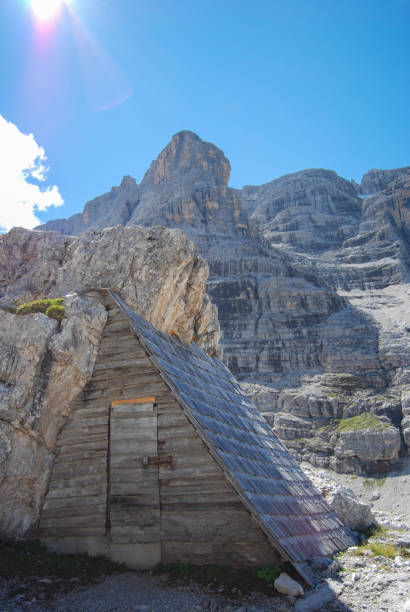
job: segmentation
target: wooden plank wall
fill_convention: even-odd
[[[147,524],[151,521],[154,526],[149,541],[161,539],[163,564],[178,560],[191,561],[198,564],[217,563],[240,566],[269,564],[279,561],[279,557],[245,507],[165,384],[133,333],[125,316],[112,303],[106,303],[109,314],[91,381],[72,407],[71,414],[58,439],[56,459],[40,522],[40,537],[84,536],[107,537],[114,543],[139,545],[140,530],[136,529],[131,507],[127,515],[123,507],[117,514],[107,503],[107,489],[109,458],[109,408],[113,401],[138,397],[155,396],[159,467],[143,469],[139,474],[143,479],[146,472],[148,488],[153,478],[159,478],[160,531],[158,536],[158,513],[151,507],[144,519]],[[118,468],[122,460],[114,457],[115,469],[111,472],[110,486],[112,496],[123,491],[123,483],[134,478],[132,472],[135,461],[131,444],[129,459],[125,458],[123,475]],[[172,457],[172,464],[161,465],[161,461]],[[111,534],[109,516],[114,523]]]

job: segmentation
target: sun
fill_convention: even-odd
[[[32,10],[37,18],[42,21],[47,21],[56,15],[59,10],[68,0],[31,0],[31,6]]]

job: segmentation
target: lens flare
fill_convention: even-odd
[[[31,0],[31,7],[33,12],[38,19],[42,21],[47,21],[54,17],[58,12],[62,6],[65,2],[65,0]]]

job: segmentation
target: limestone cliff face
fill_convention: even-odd
[[[362,178],[360,185],[360,193],[363,194],[368,195],[377,193],[386,189],[392,181],[410,172],[410,166],[402,168],[387,170],[373,169],[366,173]]]
[[[410,385],[410,356],[407,348],[410,313],[408,305],[410,178],[410,168],[368,172],[360,186],[328,170],[304,170],[259,186],[249,186],[240,190],[228,188],[229,163],[218,148],[187,131],[176,135],[153,164],[126,204],[129,215],[124,225],[163,225],[182,228],[195,242],[211,268],[207,289],[219,312],[225,362],[242,382],[297,458],[342,471],[382,471],[389,468],[410,439],[410,413],[408,397]],[[333,420],[353,418],[369,412],[378,419],[353,434],[337,430]],[[87,204],[84,212],[102,207],[105,215],[116,217],[121,209],[112,198],[111,192]],[[56,223],[62,233],[72,231],[73,219]],[[102,216],[85,226],[100,228],[108,216]],[[372,436],[374,453],[370,453],[364,440]]]
[[[339,247],[345,239],[355,234],[360,220],[361,203],[352,184],[338,176],[335,172],[324,170],[304,170],[304,171],[282,177],[259,187],[244,187],[240,193],[240,197],[250,214],[251,218],[261,227],[264,234],[271,244],[285,246],[289,249],[315,253]]]
[[[132,307],[162,331],[175,333],[187,343],[195,336],[199,344],[209,351],[216,349],[220,333],[215,308],[204,292],[208,271],[207,265],[197,254],[195,246],[179,230],[127,227],[118,226],[108,230],[88,232],[77,237],[65,237],[53,232],[41,232],[15,229],[0,238],[1,277],[0,282],[0,347],[0,533],[11,535],[23,535],[35,524],[53,461],[56,438],[69,411],[71,402],[81,391],[91,377],[100,339],[107,316],[95,289],[110,286]],[[13,304],[40,297],[64,297],[66,318],[60,323],[42,314],[18,316],[11,312]]]

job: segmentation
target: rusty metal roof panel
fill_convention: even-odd
[[[214,456],[221,465],[244,502],[274,545],[301,571],[301,562],[318,555],[327,556],[354,543],[340,519],[331,509],[287,450],[285,445],[277,437],[229,371],[219,360],[206,354],[194,342],[188,347],[174,337],[170,337],[156,330],[122,302],[114,293],[110,294],[127,317],[141,343],[145,347],[153,362]]]

